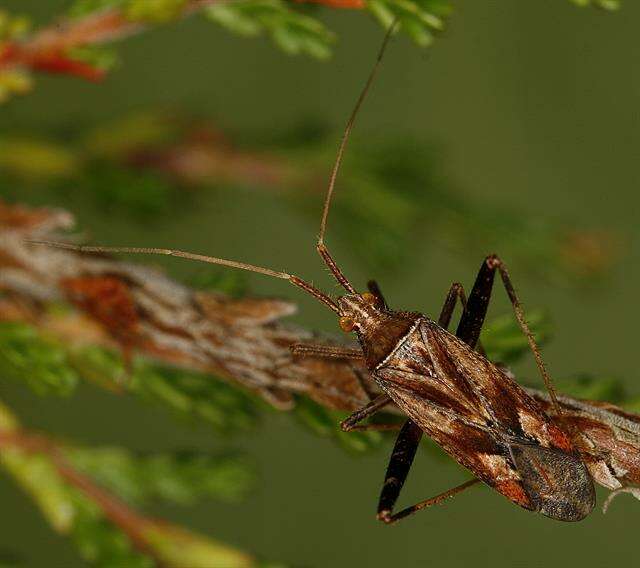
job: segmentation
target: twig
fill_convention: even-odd
[[[106,518],[122,530],[130,539],[136,548],[143,553],[154,557],[158,565],[162,564],[161,559],[156,557],[145,536],[145,528],[154,522],[133,510],[124,502],[94,483],[92,479],[78,471],[68,463],[57,444],[49,438],[39,434],[35,434],[20,430],[0,431],[0,448],[15,447],[28,453],[37,453],[46,454],[51,460],[60,476],[71,485],[79,490],[91,501],[97,505]]]
[[[107,8],[76,19],[63,19],[42,29],[23,39],[0,44],[0,71],[17,67],[23,67],[36,71],[71,75],[97,82],[105,76],[105,70],[78,60],[70,53],[73,49],[110,43],[142,32],[150,27],[149,22],[130,19],[122,8]],[[181,9],[178,17],[188,17],[214,4],[231,0],[189,0]],[[296,0],[301,3],[310,2],[322,4],[334,8],[344,8],[361,9],[365,6],[362,0]]]
[[[0,458],[5,451],[11,451],[11,457],[13,461],[21,455],[43,455],[47,457],[62,480],[71,487],[77,490],[100,510],[103,516],[129,538],[134,548],[139,552],[153,559],[155,566],[167,568],[181,566],[186,562],[194,566],[232,566],[236,568],[253,568],[258,564],[252,556],[186,530],[162,520],[150,518],[139,513],[122,500],[100,486],[89,477],[71,465],[64,455],[65,448],[50,438],[43,435],[29,432],[15,425],[0,430]],[[8,470],[15,476],[28,475],[29,469],[8,467]],[[71,529],[71,525],[56,528],[65,532]],[[176,562],[176,549],[181,550],[180,559]],[[7,410],[3,407],[2,412],[5,419]]]
[[[281,318],[295,312],[295,305],[281,300],[250,297],[232,299],[222,294],[197,292],[169,279],[156,271],[102,256],[94,256],[26,244],[25,239],[56,239],[56,231],[72,227],[72,217],[64,211],[13,207],[0,204],[0,291],[4,290],[6,298],[0,305],[0,319],[27,319],[71,343],[88,341],[135,351],[169,364],[211,372],[235,384],[254,391],[276,408],[289,409],[295,404],[294,395],[305,395],[326,408],[351,412],[365,405],[379,389],[360,362],[294,357],[289,349],[295,343],[337,343],[331,338],[280,322]],[[611,490],[640,485],[640,417],[610,405],[562,396],[559,400],[564,414],[556,418],[574,438],[595,480]],[[72,301],[82,312],[82,325],[65,325],[64,321],[50,317],[43,308],[51,301]],[[543,393],[530,388],[530,392],[543,406],[549,404]]]

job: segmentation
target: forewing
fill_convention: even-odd
[[[480,479],[523,507],[563,520],[576,520],[586,515],[593,507],[593,487],[585,466],[574,454],[567,436],[554,425],[522,388],[494,365],[454,336],[425,318],[375,372],[375,377],[400,408],[448,453]]]
[[[552,423],[536,402],[514,381],[500,369],[459,339],[425,318],[377,371],[389,385],[409,391],[418,398],[426,399],[447,411],[455,412],[459,417],[477,425],[499,431],[507,436],[566,451],[572,451],[570,442],[566,435]]]

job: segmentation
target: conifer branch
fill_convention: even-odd
[[[251,37],[265,32],[280,49],[291,54],[303,53],[321,59],[329,57],[334,36],[317,18],[292,8],[297,4],[319,4],[332,9],[350,9],[370,12],[386,29],[394,20],[398,20],[400,29],[421,46],[431,45],[435,35],[444,29],[446,20],[452,10],[449,0],[164,0],[152,2],[145,0],[75,0],[68,14],[59,18],[53,23],[33,32],[29,31],[29,19],[0,10],[0,103],[12,96],[29,92],[32,87],[34,72],[73,76],[94,82],[102,80],[118,59],[103,46],[146,31],[155,26],[201,13],[210,20],[237,34]],[[569,0],[580,6],[594,5],[610,12],[620,7],[618,0]]]
[[[318,432],[325,433],[330,413],[354,411],[364,405],[380,392],[361,362],[293,356],[290,349],[294,343],[337,344],[332,338],[279,322],[295,311],[295,305],[286,301],[254,297],[232,298],[221,293],[198,292],[171,280],[160,273],[130,262],[27,243],[27,239],[60,239],[59,230],[72,228],[72,218],[64,211],[2,205],[0,213],[0,287],[4,294],[0,306],[0,320],[28,322],[45,335],[62,344],[71,358],[74,351],[87,344],[119,348],[129,362],[134,352],[179,368],[207,372],[254,393],[276,408],[286,410],[301,407],[303,416]],[[640,484],[640,448],[640,417],[610,404],[598,404],[562,396],[562,425],[575,436],[575,441],[593,461],[591,472],[597,482],[615,491]],[[499,360],[512,359],[526,351],[526,341],[504,323],[482,338],[488,353]],[[615,383],[584,381],[564,386],[576,395],[587,393],[615,401],[620,398]],[[51,312],[50,305],[66,301],[75,305],[79,312]],[[107,384],[125,390],[127,382],[118,381],[117,373]],[[544,406],[548,398],[540,391],[529,390]],[[135,366],[129,363],[130,377],[136,377]],[[545,337],[538,325],[538,339]]]
[[[189,531],[163,520],[150,518],[137,511],[122,498],[107,489],[77,466],[78,454],[83,455],[88,451],[58,442],[48,435],[28,431],[21,426],[15,416],[4,403],[0,403],[0,465],[26,492],[37,504],[48,522],[56,532],[72,537],[84,558],[94,565],[153,566],[168,568],[209,568],[214,565],[232,568],[257,568],[263,565],[252,556],[204,536]],[[114,537],[114,530],[123,534],[130,546],[124,544]],[[127,475],[125,470],[119,476]]]

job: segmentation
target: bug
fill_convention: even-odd
[[[488,360],[476,348],[489,303],[496,273],[500,276],[519,324],[528,341],[549,394],[551,412],[561,414],[556,394],[504,263],[497,255],[484,259],[467,301],[462,285],[454,283],[451,287],[437,322],[420,313],[397,311],[390,308],[376,283],[370,281],[367,292],[359,293],[346,277],[332,256],[324,241],[329,213],[337,177],[348,140],[359,110],[375,78],[387,45],[396,27],[394,22],[386,34],[374,66],[347,122],[331,173],[324,203],[316,249],[333,276],[347,293],[335,299],[296,275],[241,262],[171,249],[132,247],[83,246],[43,241],[29,242],[91,253],[138,253],[168,255],[250,271],[286,280],[322,302],[338,316],[341,330],[356,334],[360,349],[334,346],[302,344],[292,346],[293,355],[362,360],[383,393],[341,423],[343,430],[391,428],[391,425],[359,424],[389,404],[394,403],[407,417],[399,432],[388,466],[378,505],[378,518],[385,523],[392,523],[459,493],[481,480],[521,507],[562,521],[578,521],[589,515],[595,504],[594,486],[587,467],[567,435],[543,410],[540,404],[499,367]],[[394,508],[423,434],[427,434],[458,462],[473,473],[474,479],[394,514]],[[454,336],[446,330],[458,301],[463,304],[463,314]]]

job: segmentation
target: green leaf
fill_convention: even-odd
[[[255,424],[257,415],[256,405],[252,397],[214,377],[206,374],[145,364],[137,364],[131,380],[130,387],[134,392],[147,399],[163,403],[183,415],[204,420],[218,430],[226,433],[249,429]]]
[[[369,0],[366,7],[384,27],[388,28],[395,19],[400,23],[400,30],[408,34],[417,44],[425,47],[431,44],[433,40],[433,33],[444,30],[446,17],[452,12],[452,7],[449,1],[445,0]]]
[[[246,275],[238,271],[232,271],[206,267],[201,267],[201,269],[185,283],[190,287],[202,291],[215,291],[223,293],[234,298],[240,298],[247,294],[248,282]]]
[[[384,438],[381,432],[373,431],[362,432],[358,431],[352,432],[343,432],[340,427],[340,422],[346,416],[341,412],[328,410],[310,399],[299,397],[296,402],[294,414],[299,421],[317,435],[332,439],[345,449],[354,453],[364,453],[379,448]]]
[[[159,564],[168,568],[210,568],[216,566],[228,568],[258,568],[261,564],[251,556],[217,541],[163,521],[158,522],[143,516],[134,509],[127,510],[107,491],[111,486],[129,495],[143,496],[139,499],[158,498],[186,502],[210,496],[235,499],[245,492],[247,482],[253,482],[253,475],[238,458],[213,458],[181,454],[170,456],[166,454],[137,458],[123,450],[78,448],[66,445],[54,461],[48,452],[39,453],[31,448],[25,450],[19,441],[15,444],[0,444],[0,465],[25,491],[35,502],[49,524],[55,531],[72,539],[83,559],[96,568],[155,568]],[[17,419],[5,405],[0,402],[0,432],[16,434],[18,441],[23,432]],[[92,478],[101,484],[89,491]],[[63,460],[65,475],[61,474],[61,460]],[[114,516],[107,517],[105,510],[110,510]]]
[[[33,390],[40,395],[53,394],[63,396],[71,394],[77,385],[79,378],[76,372],[72,369],[64,346],[52,340],[46,339],[33,327],[26,324],[10,322],[1,322],[0,327],[0,367],[5,374],[28,385]]]
[[[8,40],[16,40],[25,36],[29,31],[31,27],[31,21],[25,16],[14,16],[4,9],[0,9],[0,42]]]
[[[21,69],[7,69],[9,70],[0,71],[0,104],[2,104],[10,99],[13,95],[21,95],[30,91],[33,85],[31,74]]]
[[[618,10],[621,6],[621,2],[618,0],[569,0],[574,4],[581,7],[591,6],[595,6],[603,9],[609,11],[614,11]]]
[[[178,18],[182,13],[187,4],[187,0],[128,0],[124,8],[125,16],[131,20],[152,23],[163,23]]]
[[[557,381],[555,385],[560,393],[573,397],[583,399],[610,402],[614,404],[619,404],[624,403],[626,396],[623,382],[619,378],[603,376],[597,376],[584,373]]]
[[[118,58],[116,52],[112,49],[102,46],[83,46],[70,49],[67,53],[72,59],[85,63],[96,69],[106,72],[113,70],[116,66],[118,62]]]
[[[119,448],[73,448],[66,453],[75,467],[94,478],[101,485],[116,493],[127,502],[139,505],[144,505],[157,500],[173,502],[184,505],[193,504],[205,498],[213,498],[226,502],[236,502],[244,498],[255,482],[255,472],[246,459],[236,456],[211,456],[190,452],[182,452],[145,456],[137,456],[126,450]]]
[[[148,171],[119,167],[113,164],[104,164],[96,163],[84,177],[84,189],[95,197],[104,209],[112,211],[122,211],[146,219],[159,215],[170,210],[173,203],[173,189],[169,181],[159,173]]]
[[[483,328],[481,335],[481,341],[489,360],[505,363],[514,363],[530,351],[527,339],[512,314],[507,315],[493,319]],[[527,312],[527,321],[539,345],[543,344],[549,340],[551,332],[550,321],[544,313],[538,310]]]
[[[4,136],[0,141],[0,170],[20,180],[41,182],[70,176],[76,173],[80,166],[80,161],[73,151],[59,144],[28,137],[12,136]],[[1,89],[3,73],[0,72],[0,87]]]
[[[334,40],[333,34],[326,29],[319,21],[293,10],[287,3],[281,0],[240,0],[230,3],[218,3],[206,8],[205,13],[208,18],[233,32],[248,36],[255,36],[265,32],[284,51],[291,54],[307,54],[319,59],[326,59],[330,54],[329,46]]]
[[[157,564],[151,557],[144,555],[135,549],[130,539],[114,525],[105,519],[101,511],[74,488],[68,487],[69,499],[76,512],[76,519],[71,530],[70,535],[82,558],[97,568],[156,568]]]
[[[86,16],[90,14],[108,9],[119,9],[126,5],[130,0],[76,0],[72,5],[68,12],[69,16],[78,18]]]

